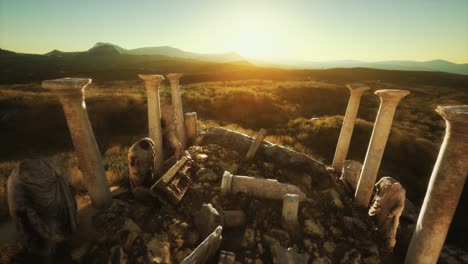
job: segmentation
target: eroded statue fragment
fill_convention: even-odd
[[[41,255],[51,255],[54,251],[57,244],[64,241],[76,230],[78,223],[76,208],[76,204],[69,186],[65,178],[60,175],[58,171],[50,162],[39,159],[25,160],[19,163],[13,170],[8,179],[8,202],[10,214],[14,222],[22,240],[28,250],[33,253]]]
[[[164,144],[170,147],[174,153],[176,160],[178,160],[182,157],[183,153],[183,148],[182,144],[177,137],[176,131],[177,123],[177,119],[176,115],[172,106],[166,104],[161,107],[161,125],[163,129],[163,136]]]
[[[149,198],[148,189],[151,185],[154,180],[155,175],[154,170],[154,161],[155,157],[154,142],[149,138],[143,138],[132,145],[128,152],[127,156],[129,168],[129,179],[131,190],[134,195],[137,199],[144,199]]]
[[[391,253],[396,243],[396,235],[400,217],[403,211],[405,204],[405,197],[406,191],[398,181],[390,177],[383,177],[375,184],[376,193],[369,209],[369,215],[374,217],[379,230],[379,232],[384,240],[384,251]]]

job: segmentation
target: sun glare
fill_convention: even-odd
[[[251,31],[249,32],[241,32],[238,37],[237,42],[234,48],[236,52],[240,53],[242,55],[247,57],[258,58],[264,57],[271,56],[270,49],[271,45],[265,35],[260,32]]]

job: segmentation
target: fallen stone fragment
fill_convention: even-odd
[[[249,161],[254,157],[258,150],[263,140],[267,133],[267,130],[266,130],[262,128],[258,133],[254,141],[250,147],[244,159],[244,161]]]
[[[221,251],[219,256],[218,263],[219,264],[235,264],[235,262],[236,254],[232,252],[222,251]]]
[[[209,202],[208,204],[203,204],[202,206],[195,215],[193,221],[195,226],[200,233],[201,237],[206,237],[210,234],[219,226],[223,226],[223,217]]]
[[[309,254],[305,252],[301,254],[295,252],[290,248],[286,249],[283,247],[278,243],[272,243],[274,244],[270,245],[270,249],[273,259],[273,263],[276,264],[307,264],[310,258]]]
[[[170,264],[172,263],[171,259],[170,246],[169,242],[167,241],[167,237],[165,237],[161,235],[156,235],[158,236],[153,237],[148,244],[148,252],[150,260],[153,263]]]
[[[208,263],[211,257],[213,257],[218,250],[220,246],[222,239],[222,227],[218,226],[192,253],[180,263],[182,264],[201,264]]]
[[[326,171],[324,164],[295,151],[271,143],[263,140],[257,154],[259,157],[272,162],[280,167],[295,168],[301,167],[305,171],[309,173],[314,177],[325,177]],[[244,134],[220,127],[218,127],[207,130],[201,141],[201,145],[216,144],[225,147],[225,148],[235,150],[239,153],[246,153],[255,139]]]
[[[233,193],[233,194],[241,192],[254,197],[269,199],[282,200],[285,195],[290,194],[295,194],[299,195],[300,200],[304,200],[306,196],[300,189],[300,188],[294,185],[279,182],[273,179],[263,179],[245,176],[234,175],[227,171],[225,171],[223,175],[221,186],[221,193],[226,194]]]
[[[308,219],[304,221],[304,225],[303,229],[305,234],[314,237],[323,238],[325,235],[325,230],[321,224],[320,223],[310,219]]]
[[[192,183],[190,169],[191,171],[191,166],[184,166],[186,162],[190,160],[190,156],[184,156],[159,179],[150,189],[151,190],[150,194],[155,197],[159,199],[161,202],[165,203],[169,202],[176,205],[181,201],[191,184]]]
[[[354,194],[358,184],[361,171],[362,167],[362,163],[352,160],[345,160],[343,164],[343,167],[341,177],[338,179],[343,182],[349,193]]]
[[[325,194],[327,199],[328,199],[333,207],[340,209],[344,209],[344,205],[338,193],[335,189],[328,189],[322,192]]]
[[[201,236],[204,237],[208,236],[218,226],[222,226],[227,228],[231,228],[238,227],[244,225],[246,221],[246,217],[245,213],[241,210],[228,210],[219,212],[213,207],[211,203],[206,204],[204,203],[200,209],[195,213],[194,218],[194,223],[196,227],[199,231]]]

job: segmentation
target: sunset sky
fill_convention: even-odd
[[[25,53],[45,53],[55,49],[66,51],[81,51],[89,49],[97,42],[110,42],[126,48],[135,48],[149,46],[170,46],[194,52],[207,53],[234,51],[251,58],[321,61],[351,59],[369,61],[394,60],[412,60],[423,61],[435,59],[443,59],[459,63],[468,63],[468,0],[395,0],[389,1],[339,0],[242,1],[199,0],[187,1],[170,0],[166,1],[148,0],[144,1],[104,0],[0,0],[0,48]]]

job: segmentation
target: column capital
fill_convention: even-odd
[[[468,123],[468,105],[456,105],[452,106],[439,106],[436,108],[436,112],[442,116],[445,120],[449,121],[465,123]]]
[[[168,73],[167,75],[166,73],[166,78],[171,82],[175,81],[179,81],[181,77],[184,74],[180,73]]]
[[[78,92],[81,93],[82,89],[83,89],[92,82],[92,79],[86,78],[62,78],[58,79],[46,80],[42,82],[42,87],[49,90],[59,93],[74,93]]]
[[[371,88],[363,84],[359,83],[354,83],[352,84],[347,84],[346,87],[350,90],[351,94],[361,95],[364,92],[370,89]]]
[[[146,82],[154,83],[158,85],[160,84],[163,79],[164,81],[164,77],[163,75],[151,74],[138,74],[138,77]]]
[[[379,96],[382,100],[383,102],[394,103],[398,103],[401,99],[410,94],[410,91],[405,90],[391,89],[382,89],[381,90],[377,90],[374,94]]]

